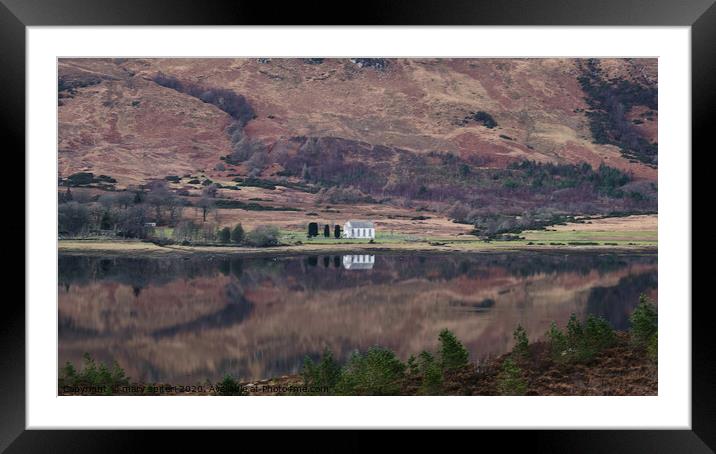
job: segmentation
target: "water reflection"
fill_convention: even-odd
[[[533,340],[544,334],[552,320],[564,324],[572,312],[583,318],[589,313],[601,314],[619,328],[628,327],[628,316],[643,291],[656,298],[657,280],[657,255],[492,253],[440,255],[338,255],[279,258],[222,258],[150,259],[59,256],[59,360],[79,363],[84,351],[103,361],[117,360],[133,379],[188,384],[208,379],[216,380],[226,373],[250,379],[298,372],[305,356],[317,357],[327,346],[340,358],[346,358],[353,350],[378,345],[388,346],[405,359],[409,354],[435,348],[438,331],[446,327],[454,331],[470,350],[473,359],[510,350],[513,328],[520,322]]]
[[[342,267],[347,270],[368,270],[373,268],[375,261],[375,255],[357,254],[351,254],[353,255],[333,256],[307,256],[304,260],[306,266],[311,267],[317,267],[321,265],[324,268],[338,268]]]
[[[350,270],[363,270],[372,269],[375,261],[375,255],[344,255],[343,258],[343,265],[345,269]]]

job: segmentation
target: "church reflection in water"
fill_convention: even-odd
[[[348,270],[361,270],[372,269],[374,265],[375,261],[375,255],[344,255],[343,258],[343,267]]]

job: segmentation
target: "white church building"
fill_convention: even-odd
[[[343,238],[366,239],[375,239],[375,227],[373,221],[348,220],[344,225],[343,230]]]

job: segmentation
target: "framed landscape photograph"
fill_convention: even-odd
[[[350,428],[566,429],[561,442],[589,451],[711,452],[713,356],[696,338],[705,337],[707,314],[691,300],[691,151],[713,103],[715,9],[710,1],[675,5],[608,2],[608,6],[577,2],[566,11],[556,2],[491,5],[373,5],[349,20],[228,1],[200,11],[184,4],[157,2],[138,11],[108,3],[2,1],[5,62],[10,136],[26,151],[26,308],[12,310],[5,351],[3,447],[23,453],[53,442],[64,451],[81,443],[90,450],[121,435],[105,433],[95,439],[39,429]],[[572,429],[602,429],[583,439]],[[556,443],[554,435],[538,432],[546,443]]]

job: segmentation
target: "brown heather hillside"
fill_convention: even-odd
[[[60,92],[59,123],[59,172],[62,177],[84,170],[109,175],[126,184],[135,184],[171,174],[184,174],[200,168],[213,167],[222,151],[229,147],[228,138],[223,131],[231,118],[212,106],[195,99],[164,88],[140,76],[132,76],[130,72],[110,62],[94,60],[59,63],[60,81],[67,80],[71,83],[91,83],[87,86],[76,88],[74,94]]]
[[[657,170],[621,157],[617,146],[593,144],[584,110],[588,107],[578,80],[580,60],[552,59],[389,59],[384,69],[361,67],[347,59],[327,59],[319,64],[310,64],[301,59],[114,59],[62,59],[59,63],[60,81],[70,85],[88,83],[71,95],[61,92],[59,143],[61,176],[87,169],[128,182],[210,168],[231,150],[224,128],[232,121],[229,115],[210,104],[156,84],[151,78],[158,72],[207,87],[226,88],[246,97],[258,116],[247,124],[245,133],[268,144],[295,136],[337,137],[418,152],[443,151],[484,159],[485,165],[502,167],[508,162],[525,159],[563,163],[588,162],[594,166],[604,162],[653,180]],[[616,77],[642,84],[656,84],[656,59],[600,60],[606,78]],[[473,111],[489,112],[500,126],[491,130],[474,122],[461,126],[460,121]],[[640,126],[648,140],[656,141],[656,119]]]
[[[293,206],[307,209],[315,203],[313,194],[321,188],[351,187],[374,199],[367,202],[415,208],[413,201],[423,200],[432,211],[443,213],[457,201],[480,213],[522,212],[539,208],[575,213],[655,211],[657,168],[657,59],[267,59],[60,59],[59,64],[59,174],[62,179],[81,171],[115,178],[114,189],[131,188],[172,175],[181,178],[169,188],[198,191],[197,178],[227,185],[237,176],[313,186],[313,191],[297,188]],[[631,180],[626,186],[623,181],[570,171],[514,168],[524,160],[563,165],[589,164],[595,171],[603,164],[623,171]],[[241,198],[237,191],[224,191],[223,198]],[[332,204],[353,202],[340,195]],[[452,214],[451,218],[474,219]]]

